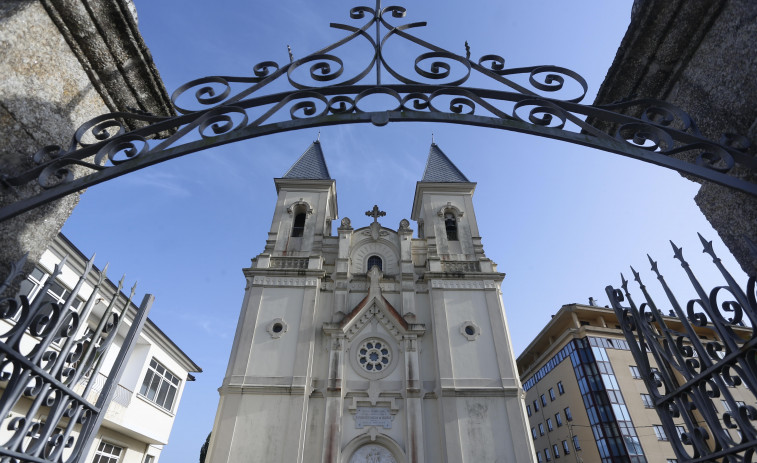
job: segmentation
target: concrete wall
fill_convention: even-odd
[[[743,134],[751,140],[750,154],[757,155],[757,79],[757,61],[755,57],[757,38],[757,3],[751,0],[686,1],[682,0],[636,0],[630,25],[596,98],[595,105],[606,104],[629,98],[651,98],[664,100],[680,107],[692,116],[704,136],[718,141],[723,133]],[[697,204],[748,275],[757,275],[757,247],[750,243],[757,243],[757,200],[749,195],[712,183],[696,179],[702,185],[695,198]],[[757,175],[742,169],[733,174],[753,182],[757,181]]]
[[[79,125],[100,114],[133,108],[161,115],[173,115],[167,93],[138,30],[133,6],[130,0],[101,1],[83,0],[4,0],[0,5],[0,71],[0,137],[0,177],[17,175],[33,166],[32,155],[42,147],[53,144],[67,146]],[[25,252],[30,252],[29,262],[36,262],[63,225],[78,201],[78,194],[74,194],[0,223],[0,275]],[[0,185],[0,207],[39,192],[41,188],[34,184],[11,190]]]

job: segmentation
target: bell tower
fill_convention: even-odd
[[[311,413],[309,396],[315,379],[313,370],[316,354],[316,339],[320,331],[316,322],[324,277],[324,242],[329,239],[332,220],[337,218],[336,185],[330,177],[319,141],[315,140],[283,176],[274,180],[277,196],[272,223],[263,252],[253,259],[251,267],[243,270],[246,280],[245,294],[225,378],[220,389],[220,399],[208,454],[208,462],[289,462],[318,461],[303,459],[307,428],[306,421]]]

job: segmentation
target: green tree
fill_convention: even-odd
[[[212,432],[210,433],[209,433],[205,441],[200,450],[200,452],[199,463],[205,463],[207,453],[209,445]]]

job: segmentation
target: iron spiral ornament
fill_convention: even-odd
[[[380,0],[373,4],[350,8],[347,23],[331,23],[332,28],[344,34],[338,41],[300,58],[291,54],[287,64],[265,59],[253,65],[251,75],[235,76],[216,75],[193,79],[178,87],[169,97],[176,116],[165,117],[136,112],[122,112],[100,115],[81,125],[67,146],[44,146],[34,156],[35,166],[22,173],[0,173],[0,186],[18,191],[33,183],[42,187],[39,193],[19,195],[18,200],[0,209],[1,221],[71,193],[145,167],[219,145],[286,131],[337,124],[368,123],[380,126],[396,121],[446,122],[507,130],[566,141],[641,160],[757,195],[757,186],[745,177],[757,171],[757,160],[747,153],[748,139],[727,133],[718,141],[705,139],[688,113],[666,102],[642,99],[600,106],[582,104],[590,88],[585,78],[571,69],[556,65],[509,67],[501,54],[485,53],[476,58],[466,42],[463,55],[437,46],[414,34],[427,24],[421,21],[407,22],[407,8],[398,5],[382,6]],[[411,57],[392,55],[392,45],[419,50]],[[586,122],[587,118],[616,127],[611,134]],[[359,56],[346,51],[348,45],[362,46],[365,51]],[[371,99],[371,106],[360,102],[370,95],[385,95],[387,99]],[[472,81],[486,83],[484,87],[469,86]]]

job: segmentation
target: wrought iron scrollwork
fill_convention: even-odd
[[[745,289],[740,287],[715,254],[712,244],[700,236],[705,252],[709,255],[727,283],[708,292],[701,285],[683,256],[683,250],[671,242],[674,253],[691,282],[697,296],[681,306],[657,267],[657,262],[649,258],[651,267],[668,299],[671,311],[665,316],[647,291],[639,273],[632,268],[633,277],[643,295],[643,303],[637,305],[628,288],[628,282],[621,273],[621,288],[607,286],[606,291],[665,430],[680,462],[753,462],[757,446],[757,410],[754,405],[757,388],[757,322],[756,277],[750,278]],[[751,394],[751,401],[736,401],[732,388],[743,385],[739,393]],[[715,401],[722,401],[724,412],[715,406]]]
[[[131,350],[141,330],[152,302],[152,296],[147,296],[132,318],[130,327],[104,385],[98,394],[93,394],[94,378],[98,375],[108,351],[123,324],[135,292],[136,285],[126,301],[121,300],[122,278],[115,293],[105,307],[101,317],[93,317],[92,312],[101,297],[100,288],[105,280],[107,266],[96,279],[88,299],[77,312],[72,306],[93,267],[93,260],[88,261],[82,275],[64,303],[44,302],[41,296],[31,301],[24,295],[7,294],[20,277],[25,258],[14,265],[0,289],[0,421],[5,432],[0,444],[1,461],[48,462],[64,463],[78,461],[85,456],[100,425]],[[39,290],[39,294],[45,294],[62,270],[66,262],[64,258]],[[98,322],[93,330],[88,327],[88,319]]]
[[[140,113],[119,112],[99,116],[81,125],[66,148],[52,146],[41,148],[34,158],[37,166],[14,177],[0,173],[0,181],[9,189],[36,181],[45,191],[0,209],[0,220],[9,218],[46,202],[137,169],[214,146],[273,133],[331,124],[370,123],[381,126],[391,121],[451,122],[510,130],[572,142],[654,163],[757,195],[757,185],[732,174],[736,168],[757,171],[757,160],[746,154],[747,138],[729,135],[716,142],[703,137],[688,113],[668,103],[643,99],[602,106],[580,105],[588,91],[588,83],[579,73],[560,66],[507,67],[503,56],[487,53],[475,60],[467,43],[464,56],[436,46],[412,34],[412,30],[425,26],[426,22],[392,23],[405,17],[406,9],[400,6],[382,7],[379,0],[374,7],[360,6],[350,9],[349,18],[358,24],[331,23],[331,27],[347,33],[343,39],[297,60],[290,54],[290,63],[263,61],[255,65],[251,76],[209,76],[189,81],[172,93],[171,102],[178,115],[174,117],[161,117]],[[366,46],[365,64],[348,69],[339,48],[349,43]],[[397,41],[419,50],[409,63],[390,55],[391,45]],[[378,93],[389,97],[390,105],[360,105],[361,100]],[[607,133],[586,122],[587,117],[617,127],[614,133]],[[467,86],[475,75],[476,81],[490,84],[484,88]],[[627,115],[628,109],[638,109],[639,118]],[[127,132],[129,126],[140,127]]]

